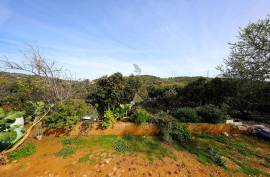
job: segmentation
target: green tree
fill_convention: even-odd
[[[108,109],[113,109],[120,105],[121,104],[128,103],[133,100],[134,97],[140,85],[139,81],[134,77],[133,76],[126,78],[123,77],[121,73],[116,73],[108,77],[107,76],[103,77],[98,80],[97,79],[96,87],[94,92],[90,94],[88,98],[93,105],[97,105],[98,107],[98,111],[102,116],[104,112],[104,111]]]
[[[225,61],[225,66],[219,66],[216,68],[222,72],[223,76],[228,77],[241,79],[256,80],[264,81],[270,78],[270,15],[266,19],[255,22],[250,24],[239,32],[238,41],[230,44],[231,51],[229,57]]]
[[[251,114],[251,112],[256,111],[269,110],[269,94],[264,92],[270,89],[267,83],[270,78],[270,16],[268,16],[264,19],[250,24],[239,32],[238,41],[234,43],[230,44],[231,51],[229,57],[225,61],[225,66],[218,66],[218,68],[222,73],[223,76],[229,78],[233,78],[235,86],[235,91],[232,98],[229,103],[232,108],[241,112],[243,117],[244,118],[248,118]]]
[[[204,104],[205,96],[205,86],[207,82],[208,81],[204,78],[200,78],[190,83],[182,90],[182,94],[184,98],[184,100],[183,101],[188,103],[192,106],[202,105]]]
[[[53,108],[53,109],[50,113],[43,121],[43,122],[45,125],[46,126],[53,129],[62,128],[69,129],[73,127],[80,119],[83,116],[87,115],[89,112],[89,107],[83,100],[73,99],[66,102],[57,103]]]

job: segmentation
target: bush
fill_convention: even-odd
[[[36,151],[36,146],[33,144],[26,144],[25,146],[12,152],[8,153],[8,158],[12,160],[16,160],[27,157],[35,153]]]
[[[135,103],[131,103],[129,104],[121,104],[117,107],[114,109],[113,110],[114,113],[116,117],[119,117],[126,116],[128,112],[132,107],[134,104]]]
[[[167,143],[171,144],[173,141],[177,142],[181,144],[187,144],[191,142],[192,140],[192,138],[190,130],[184,125],[177,120],[176,119],[172,119],[171,121],[162,125],[161,123],[160,128],[161,129],[160,133],[162,140],[166,142]]]
[[[131,120],[137,124],[139,124],[147,122],[150,120],[150,116],[148,112],[145,110],[141,108],[139,109],[137,109],[135,113],[132,115]]]
[[[218,165],[218,166],[225,167],[226,163],[226,161],[220,154],[216,149],[209,147],[207,150],[208,155],[209,159],[211,159],[214,163]]]
[[[207,106],[199,107],[197,108],[197,112],[200,117],[201,117],[202,121],[202,122],[209,123],[223,123],[225,121],[226,117],[223,111],[220,109],[212,105],[205,105]]]
[[[174,122],[170,133],[172,137],[172,139],[176,141],[181,143],[182,144],[186,144],[190,142],[191,142],[191,133],[189,129],[184,125],[179,122]]]
[[[83,101],[81,100],[72,100],[65,103],[60,103],[56,105],[52,113],[44,119],[43,123],[48,127],[51,128],[65,128],[70,129],[81,119],[79,118],[89,113],[88,105]]]
[[[182,108],[177,109],[175,113],[173,113],[173,116],[182,122],[200,122],[200,119],[198,115],[196,110],[194,108],[184,107]]]
[[[114,113],[112,113],[114,112],[110,110],[106,110],[104,114],[104,118],[102,122],[102,127],[106,127],[106,128],[110,126],[112,123],[116,122],[116,118]]]
[[[161,128],[160,133],[162,141],[163,141],[168,144],[172,144],[174,140],[172,139],[171,132],[166,128]]]
[[[166,113],[167,112],[161,111],[152,117],[151,118],[151,122],[154,123],[158,125],[166,123],[172,121],[174,119],[171,115]]]

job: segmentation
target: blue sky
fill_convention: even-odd
[[[92,79],[119,71],[126,75],[133,73],[133,63],[138,64],[142,70],[142,74],[148,74],[162,77],[183,76],[206,76],[208,72],[210,76],[215,76],[219,73],[214,69],[217,65],[222,63],[228,54],[229,50],[227,43],[235,41],[240,27],[245,27],[249,22],[253,22],[270,14],[270,0],[264,0],[76,0],[0,0],[0,56],[7,55],[11,60],[18,61],[23,60],[19,50],[25,49],[28,44],[38,47],[46,57],[54,60],[75,74],[77,78],[88,78]]]

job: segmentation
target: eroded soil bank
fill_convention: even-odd
[[[126,134],[141,135],[157,135],[159,132],[159,128],[155,124],[147,123],[146,123],[139,125],[133,123],[127,122],[117,122],[112,125],[112,126],[105,129],[100,126],[100,124],[96,123],[92,123],[89,128],[86,129],[82,132],[81,130],[83,129],[81,123],[77,124],[71,131],[67,132],[62,132],[58,130],[56,131],[45,131],[46,134],[49,135],[59,136],[64,135],[78,136],[79,135],[87,136],[98,135],[121,135],[121,136]],[[246,132],[244,131],[240,131],[236,126],[229,124],[219,124],[197,123],[189,123],[191,124],[186,124],[191,131],[199,133],[206,133],[218,135],[221,135],[225,133],[230,134],[241,134]]]

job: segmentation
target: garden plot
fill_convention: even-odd
[[[188,146],[182,146],[175,144],[171,146],[161,143],[157,137],[133,135],[115,136],[65,137],[44,137],[41,141],[33,140],[29,141],[19,150],[9,156],[11,163],[0,167],[0,174],[5,177],[18,176],[89,176],[191,176],[246,176],[250,175],[255,176],[268,176],[270,171],[269,160],[270,144],[261,140],[251,137],[242,136],[229,138],[221,135],[195,134],[196,143]],[[256,149],[253,145],[256,144]]]

